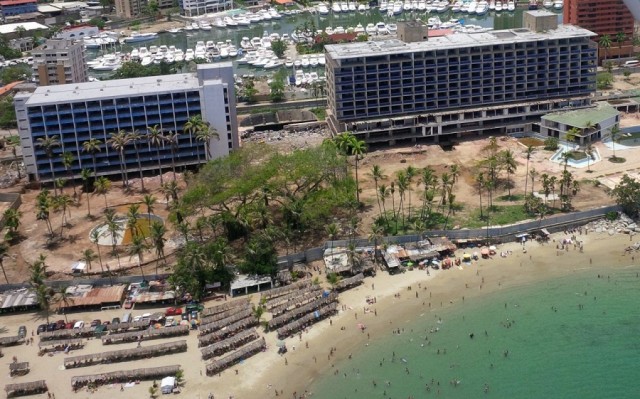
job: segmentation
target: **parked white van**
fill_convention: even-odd
[[[624,65],[626,67],[631,67],[640,66],[640,61],[636,60],[628,60],[630,61],[626,61]]]

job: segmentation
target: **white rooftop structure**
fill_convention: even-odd
[[[330,45],[325,46],[326,51],[332,59],[347,59],[362,56],[370,56],[442,50],[454,48],[474,47],[484,45],[507,44],[522,42],[580,37],[592,37],[597,35],[588,30],[572,25],[559,25],[557,29],[545,32],[533,32],[526,28],[522,28],[476,33],[453,33],[445,36],[431,37],[427,41],[406,43],[398,39],[393,39]]]
[[[87,101],[129,96],[138,96],[148,94],[156,94],[164,88],[171,90],[181,88],[187,90],[199,89],[200,85],[196,74],[175,74],[141,78],[123,79],[80,83],[76,85],[72,84],[53,86],[40,87],[31,95],[26,105],[34,105],[47,104],[53,102],[74,101],[78,100]]]
[[[22,22],[18,23],[5,24],[0,25],[0,34],[7,34],[14,33],[18,27],[22,26],[26,31],[48,29],[48,26],[35,22]]]
[[[234,297],[234,294],[241,293],[243,290],[245,294],[249,294],[249,288],[256,287],[259,293],[262,285],[269,284],[269,288],[273,288],[273,283],[271,277],[267,276],[258,276],[240,275],[231,283],[230,292],[230,296]]]

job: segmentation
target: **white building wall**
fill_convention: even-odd
[[[26,102],[30,97],[30,93],[21,92],[14,95],[14,105],[16,113],[16,117],[18,128],[18,133],[20,140],[25,168],[28,174],[35,174],[37,170],[36,171],[34,152],[34,144],[32,139],[30,126],[28,122]]]

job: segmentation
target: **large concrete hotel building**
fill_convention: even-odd
[[[138,131],[143,139],[136,143],[137,153],[133,142],[126,145],[124,157],[126,171],[138,171],[138,157],[144,170],[158,170],[157,148],[144,138],[149,127],[158,126],[167,136],[170,132],[179,133],[176,146],[166,142],[160,147],[160,162],[168,168],[174,158],[176,166],[190,166],[205,162],[205,145],[192,134],[183,133],[183,127],[190,117],[201,115],[218,133],[218,138],[212,139],[208,146],[210,159],[226,155],[239,146],[236,117],[233,71],[232,63],[225,63],[198,65],[197,74],[184,74],[40,87],[32,93],[18,93],[14,98],[20,138],[27,172],[32,180],[49,181],[54,177],[67,178],[68,174],[62,162],[61,153],[71,152],[75,159],[70,172],[77,178],[83,168],[94,170],[93,155],[83,150],[83,143],[94,137],[101,141],[101,150],[95,154],[97,175],[120,175],[120,156],[108,143],[111,133],[123,130],[127,132]],[[38,145],[38,138],[57,136],[61,145],[53,148],[53,156],[49,158],[44,148]],[[50,166],[50,160],[53,165],[53,174]]]
[[[575,26],[557,24],[557,15],[544,11],[530,11],[525,14],[525,28],[469,34],[459,33],[427,38],[426,28],[417,22],[398,25],[399,39],[332,45],[326,46],[328,101],[328,120],[333,134],[349,131],[369,143],[423,142],[436,142],[465,134],[498,134],[535,129],[532,123],[538,123],[542,115],[555,111],[589,106],[595,91],[597,44],[591,40],[595,33]]]

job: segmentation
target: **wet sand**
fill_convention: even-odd
[[[4,356],[0,361],[6,372],[13,356],[20,361],[29,361],[33,370],[25,376],[5,379],[7,384],[45,379],[51,391],[58,397],[98,398],[123,397],[146,397],[152,382],[145,381],[120,393],[120,386],[103,386],[91,394],[86,388],[74,394],[71,389],[70,380],[72,376],[91,374],[110,371],[178,364],[184,369],[186,383],[180,396],[192,398],[207,398],[210,392],[217,398],[267,398],[280,397],[293,397],[294,392],[300,397],[317,378],[333,371],[331,366],[366,346],[402,327],[418,315],[458,304],[463,301],[500,290],[528,284],[593,268],[594,274],[606,274],[606,268],[619,268],[636,262],[634,254],[624,255],[624,248],[630,244],[629,236],[623,234],[610,236],[606,233],[582,235],[576,234],[578,239],[584,241],[584,252],[570,247],[569,251],[558,251],[554,241],[542,245],[535,242],[527,242],[525,254],[520,243],[510,243],[499,246],[498,251],[513,251],[505,258],[482,259],[460,269],[456,267],[445,271],[427,272],[416,270],[393,276],[381,271],[375,278],[366,278],[364,285],[340,294],[339,315],[314,325],[307,333],[286,340],[289,351],[284,357],[277,354],[275,331],[265,335],[269,349],[212,378],[204,375],[205,362],[201,360],[195,332],[186,337],[189,347],[188,352],[149,359],[66,370],[62,369],[63,354],[37,357],[37,335],[32,345],[3,348]],[[2,336],[14,335],[19,325],[27,325],[29,338],[32,330],[43,321],[36,314],[20,314],[0,317],[0,324],[8,329]],[[120,345],[102,346],[99,340],[88,340],[85,348],[70,354],[77,355],[135,347],[135,343]],[[121,317],[125,310],[69,314],[68,318],[89,321],[95,318],[109,320],[113,317]],[[143,343],[149,345],[184,339],[177,337]],[[366,297],[376,297],[376,305],[366,304]],[[357,326],[361,322],[367,327],[363,333]],[[556,240],[568,236],[560,233],[553,236]],[[140,314],[150,310],[139,309],[133,314]],[[50,318],[56,320],[63,317],[56,315]],[[459,249],[456,255],[460,255],[465,251]],[[336,350],[330,355],[332,346]],[[365,313],[365,306],[371,311]]]

